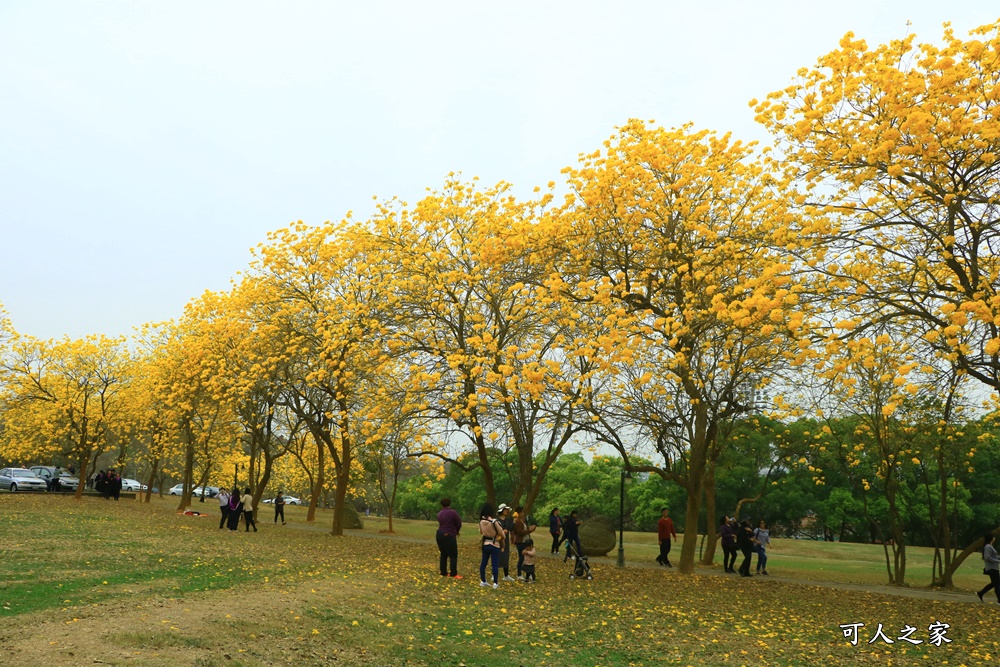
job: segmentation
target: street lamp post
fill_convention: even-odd
[[[620,511],[619,534],[619,544],[617,562],[617,567],[621,568],[625,567],[623,539],[624,517],[624,495],[626,480],[632,480],[631,472],[627,470],[623,467],[620,480]]]

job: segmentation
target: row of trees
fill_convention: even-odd
[[[341,509],[367,469],[390,499],[405,458],[419,458],[479,472],[484,499],[497,502],[496,450],[515,468],[510,499],[529,508],[539,499],[547,474],[568,446],[616,449],[627,467],[671,482],[685,492],[685,531],[696,533],[702,513],[717,514],[718,471],[747,417],[765,412],[785,420],[809,414],[818,425],[801,451],[781,445],[780,429],[771,429],[757,471],[806,469],[816,484],[832,484],[831,450],[846,467],[846,479],[885,498],[890,578],[900,584],[905,576],[905,480],[911,463],[936,476],[929,522],[942,547],[942,583],[960,562],[949,521],[975,448],[964,435],[982,400],[1000,388],[1000,301],[995,250],[1000,183],[996,158],[1000,148],[1000,22],[959,39],[946,29],[943,46],[914,44],[913,36],[872,49],[850,36],[791,85],[753,106],[776,143],[766,150],[690,126],[670,130],[633,120],[566,174],[565,185],[519,199],[506,182],[487,189],[453,176],[415,205],[389,199],[368,219],[313,227],[300,222],[271,234],[230,291],[200,296],[175,322],[148,325],[132,340],[37,341],[4,324],[2,455],[8,459],[59,457],[77,462],[82,477],[103,450],[180,477],[189,486],[245,464],[259,500],[282,458],[295,457],[313,489],[311,514],[325,484],[333,487],[333,533],[342,531]],[[683,543],[679,570],[694,571],[694,540]],[[715,554],[714,521],[709,521],[706,560]]]

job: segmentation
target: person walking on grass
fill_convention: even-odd
[[[575,561],[577,555],[582,555],[582,549],[579,536],[579,528],[582,522],[578,517],[578,511],[574,510],[563,520],[563,533],[562,540],[567,543],[567,550],[564,562],[571,557]],[[573,550],[575,546],[575,554]]]
[[[523,543],[523,548],[522,552],[523,558],[524,582],[530,584],[536,582],[536,550],[532,538],[528,537]]]
[[[230,493],[224,488],[219,491],[217,495],[217,499],[219,503],[221,515],[219,529],[222,529],[226,525],[229,514],[229,509]]]
[[[724,572],[731,573],[737,573],[734,568],[737,555],[736,536],[728,516],[723,516],[720,521],[719,532],[722,547],[724,556]]]
[[[524,563],[524,557],[523,552],[527,541],[531,539],[530,534],[536,530],[536,525],[529,525],[528,515],[523,511],[523,506],[519,506],[515,511],[516,515],[513,526],[514,542],[515,547],[518,553],[517,570],[516,574],[518,580],[525,581],[526,577],[522,574]]]
[[[984,564],[984,574],[990,577],[990,583],[981,590],[976,593],[982,602],[985,594],[992,589],[996,593],[998,605],[1000,602],[1000,557],[994,545],[995,538],[991,533],[987,533],[984,537],[984,543],[982,556]]]
[[[769,533],[764,520],[760,520],[758,528],[753,531],[755,547],[758,556],[756,570],[758,574],[768,575],[766,566],[767,560],[766,549],[770,546]]]
[[[229,498],[228,509],[227,526],[229,530],[234,532],[238,530],[239,523],[241,516],[242,505],[240,495],[238,488],[234,486]]]
[[[277,523],[280,514],[281,521],[281,525],[286,525],[284,513],[285,500],[281,491],[280,490],[274,500],[274,506],[275,512],[274,523]]]
[[[669,553],[671,549],[671,536],[676,540],[676,534],[673,523],[669,516],[669,510],[665,506],[661,511],[661,517],[658,522],[658,536],[660,552],[656,560],[658,564],[668,567],[673,567],[669,560]]]
[[[480,566],[480,586],[488,586],[486,579],[486,563],[491,561],[493,580],[492,588],[499,588],[499,564],[501,548],[505,540],[503,527],[495,517],[493,507],[487,503],[482,506],[480,513],[479,530],[482,537],[482,558]]]
[[[257,527],[254,521],[253,514],[253,500],[250,487],[246,487],[243,497],[241,499],[241,503],[243,507],[243,515],[246,528],[245,532],[249,532],[252,526],[254,532],[257,532]]]
[[[514,523],[511,513],[511,507],[502,502],[497,511],[497,517],[504,531],[504,539],[499,557],[500,560],[499,565],[503,569],[505,581],[514,581],[515,579],[509,575],[509,564]]]
[[[750,571],[753,549],[753,534],[748,520],[743,520],[739,525],[737,531],[737,546],[743,554],[744,558],[739,569],[740,575],[744,577],[751,577]]]
[[[436,534],[436,539],[440,554],[440,576],[449,576],[456,579],[462,578],[457,573],[457,562],[458,552],[457,541],[462,523],[461,518],[457,511],[450,507],[451,503],[450,498],[446,497],[441,499],[440,503],[442,507],[437,516],[439,527]],[[450,572],[448,567],[450,561]]]
[[[550,511],[549,520],[549,530],[553,540],[551,548],[551,554],[558,554],[561,545],[560,536],[562,529],[562,520],[559,514],[559,508],[554,508]]]

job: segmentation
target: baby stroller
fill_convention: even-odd
[[[567,543],[567,547],[572,558],[573,569],[569,576],[571,580],[577,578],[585,578],[592,581],[593,576],[586,556],[578,552],[574,544],[571,541]]]

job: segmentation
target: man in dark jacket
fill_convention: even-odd
[[[735,573],[734,565],[737,557],[736,538],[733,530],[730,524],[730,520],[728,516],[723,516],[720,522],[719,530],[720,540],[724,556],[724,571],[728,573]]]
[[[436,539],[440,552],[440,576],[450,576],[456,578],[462,578],[457,573],[457,559],[458,553],[457,540],[462,523],[459,513],[450,507],[451,501],[448,497],[440,499],[442,508],[438,514],[439,528],[436,535]],[[450,573],[448,568],[450,560]]]

